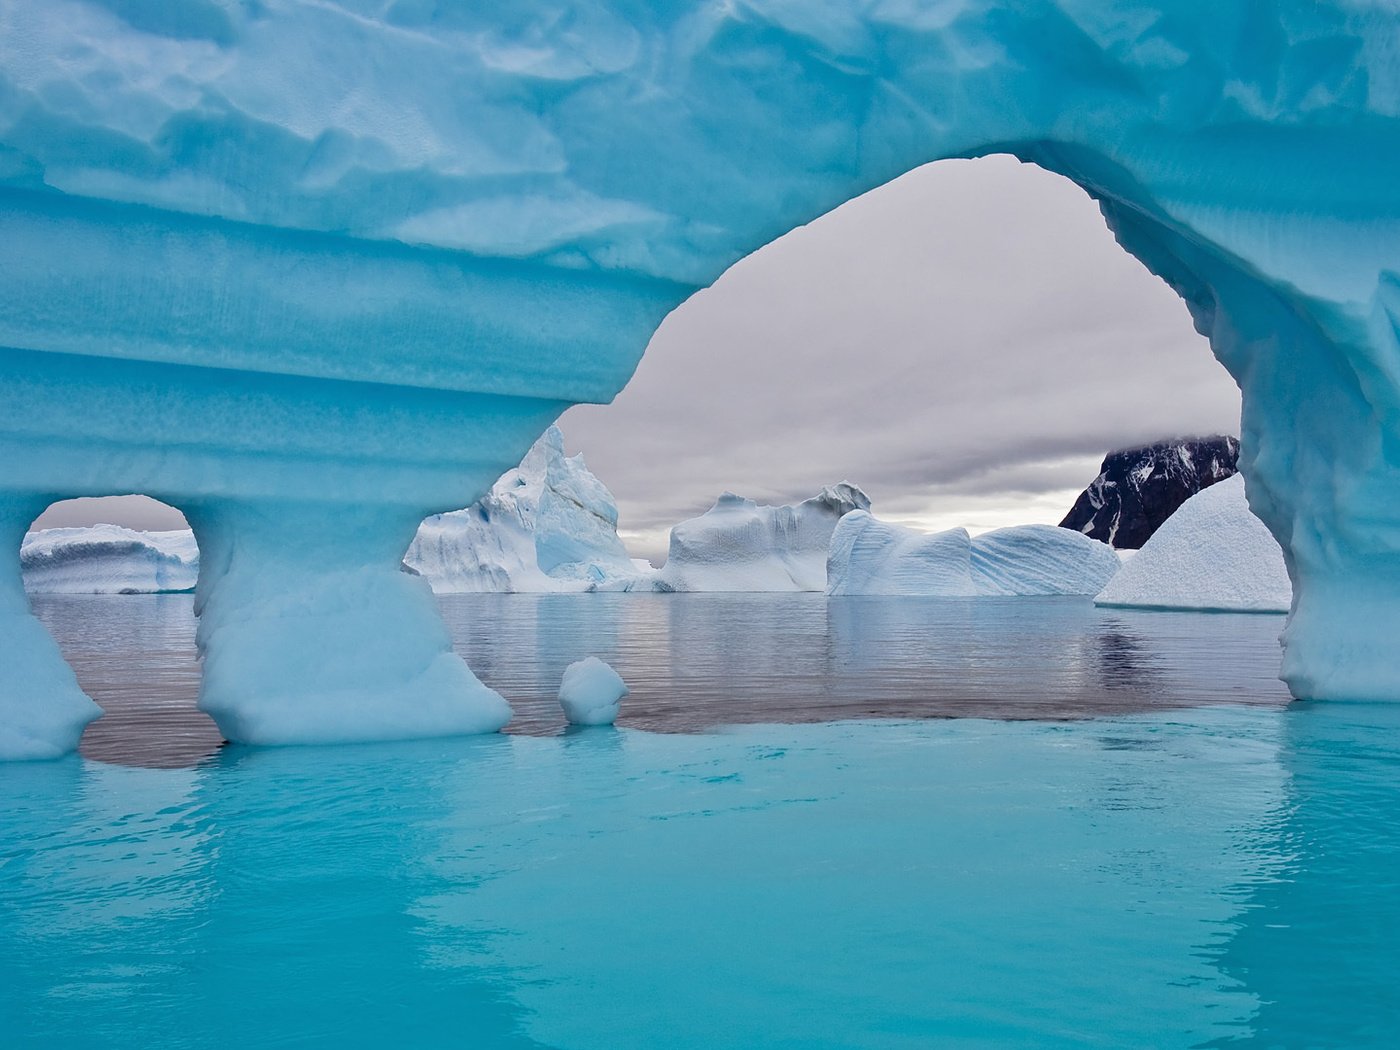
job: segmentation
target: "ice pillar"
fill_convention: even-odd
[[[419,512],[401,507],[286,502],[224,501],[188,510],[201,548],[201,571],[197,594],[198,639],[205,666],[200,703],[230,740],[259,745],[396,739],[496,731],[510,718],[510,708],[499,694],[483,685],[453,651],[427,582],[400,570],[401,558],[418,524]]]
[[[42,499],[0,494],[0,543],[6,553],[0,556],[0,760],[56,758],[75,749],[85,726],[101,714],[101,708],[85,695],[51,635],[32,614],[22,584],[19,549],[27,528],[49,501]]]

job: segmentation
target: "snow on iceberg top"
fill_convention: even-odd
[[[1126,562],[1095,600],[1101,606],[1218,611],[1288,612],[1293,594],[1280,545],[1249,509],[1243,476],[1235,475],[1192,496],[1160,527],[1135,556]]]

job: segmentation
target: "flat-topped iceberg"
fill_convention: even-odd
[[[618,512],[611,492],[587,468],[582,456],[566,457],[559,428],[551,426],[516,467],[501,477],[487,494],[468,508],[432,516],[422,523],[403,561],[407,567],[425,578],[436,592],[584,590],[601,584],[629,580],[642,571],[629,557],[616,531]]]
[[[999,529],[973,537],[961,527],[932,534],[885,522],[863,511],[845,515],[832,536],[827,569],[827,593],[833,595],[903,595],[955,597],[1029,595],[1093,595],[1119,570],[1120,558],[1108,545],[1071,530],[1036,524]]]
[[[1246,497],[1244,479],[1237,475],[1203,490],[1186,501],[1152,536],[1134,558],[1130,558],[1096,598],[1096,605],[1108,606],[1217,611],[1288,612],[1293,593],[1281,549],[1271,533],[1250,510]]]
[[[831,537],[843,515],[869,509],[869,499],[858,487],[845,482],[823,488],[819,494],[796,505],[768,506],[725,492],[707,513],[678,524],[671,530],[667,563],[651,577],[637,581],[636,588],[666,591],[820,591],[825,588],[827,553]]]
[[[152,593],[194,590],[200,559],[193,533],[188,530],[144,532],[105,523],[91,527],[46,529],[26,535],[20,550],[25,590],[30,593],[70,593],[113,594]]]

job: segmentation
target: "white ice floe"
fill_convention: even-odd
[[[404,559],[406,566],[426,578],[435,592],[522,591],[537,592],[583,590],[605,583],[628,580],[639,573],[617,535],[617,508],[611,492],[587,468],[581,455],[565,457],[560,430],[552,425],[534,445],[518,467],[504,474],[487,495],[468,508],[432,516],[423,522]]]
[[[1219,611],[1288,612],[1293,594],[1282,551],[1266,527],[1251,513],[1246,499],[1244,478],[1237,475],[1210,487],[1189,499],[1171,516],[1096,597],[1096,605],[1108,606]]]
[[[960,528],[930,534],[882,521],[863,511],[843,517],[832,538],[828,562],[828,593],[834,595],[915,595],[952,597],[1074,594],[1093,595],[1119,570],[1120,560],[1112,548],[1080,533],[1048,525],[1029,525],[1000,529],[973,537]]]
[[[591,656],[568,665],[563,675],[559,693],[559,700],[568,721],[576,725],[611,725],[618,716],[621,700],[629,694],[629,689],[610,664]]]

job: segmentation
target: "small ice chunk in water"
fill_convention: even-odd
[[[629,694],[629,689],[610,664],[591,656],[569,665],[564,672],[559,693],[560,703],[569,722],[576,725],[611,725],[618,715],[621,699]]]

